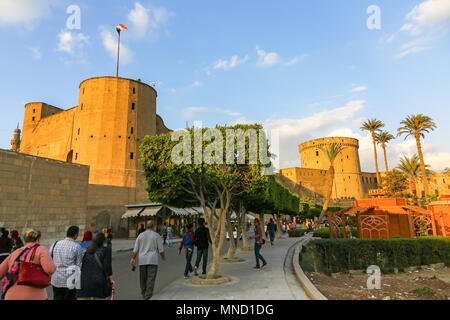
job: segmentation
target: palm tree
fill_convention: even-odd
[[[379,145],[380,143],[384,152],[384,156],[386,172],[388,172],[389,171],[388,166],[386,151],[386,144],[390,142],[391,140],[395,139],[395,136],[386,131],[383,131],[376,135],[376,140]]]
[[[437,127],[431,118],[422,114],[416,115],[411,115],[401,122],[402,127],[398,128],[398,136],[406,134],[405,140],[410,136],[414,136],[417,145],[418,153],[420,159],[420,163],[424,188],[425,196],[429,194],[428,189],[428,184],[426,171],[426,167],[424,161],[421,144],[420,137],[424,138],[426,133],[432,131]]]
[[[419,157],[415,154],[410,158],[404,156],[400,159],[400,163],[397,167],[397,169],[403,172],[410,180],[410,182],[411,188],[415,199],[417,196],[416,179],[420,174],[420,166]]]
[[[346,148],[340,143],[328,143],[328,144],[317,147],[326,154],[330,162],[330,167],[328,171],[329,178],[328,180],[327,193],[323,208],[321,213],[319,217],[319,225],[323,219],[328,208],[329,202],[330,202],[333,188],[334,176],[335,172],[334,167],[334,162],[338,155],[342,151]]]
[[[379,172],[377,159],[376,140],[376,132],[380,131],[380,128],[384,127],[385,125],[382,121],[375,119],[369,119],[361,125],[361,130],[371,132],[372,138],[373,140],[374,154],[376,171],[378,184],[381,185],[381,178]]]

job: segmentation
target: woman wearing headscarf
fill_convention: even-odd
[[[17,230],[12,230],[11,233],[11,237],[12,251],[14,251],[24,246],[22,239],[21,239]]]
[[[111,296],[111,290],[115,288],[115,282],[112,275],[112,248],[104,246],[106,239],[104,233],[98,233],[95,237],[91,244],[88,248],[83,258],[81,270],[81,289],[77,290],[77,300],[104,300]]]
[[[0,266],[0,276],[2,287],[2,299],[9,300],[47,300],[47,293],[45,288],[39,288],[27,285],[17,285],[18,276],[21,263],[33,261],[31,262],[42,267],[43,271],[49,275],[51,275],[55,272],[56,267],[47,248],[43,246],[40,246],[40,239],[41,235],[40,231],[30,230],[26,232],[24,239],[25,246],[14,251]]]
[[[91,231],[85,231],[82,242],[81,241],[80,245],[85,251],[91,245],[93,236]]]

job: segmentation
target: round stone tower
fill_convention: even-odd
[[[337,157],[334,162],[335,173],[332,198],[339,198],[344,197],[355,198],[359,198],[363,195],[363,191],[361,183],[361,170],[358,150],[359,148],[359,140],[347,137],[330,137],[326,138],[321,138],[305,142],[299,145],[299,149],[301,157],[302,168],[325,170],[329,170],[330,164],[328,158],[324,152],[317,147],[323,146],[329,143],[338,143],[342,144],[346,147]]]
[[[139,146],[144,135],[156,135],[156,102],[157,94],[154,88],[138,80],[113,77],[98,77],[84,80],[79,87],[79,101],[76,114],[73,123],[73,136],[70,157],[74,163],[90,164],[90,184],[97,184],[136,187],[136,170],[142,171],[138,162],[139,156]]]

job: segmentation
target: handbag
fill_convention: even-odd
[[[41,265],[33,263],[37,247],[32,250],[30,261],[29,262],[23,261],[20,264],[18,276],[17,285],[25,285],[34,287],[39,288],[45,288],[49,286],[51,282],[51,277],[42,269]]]
[[[106,279],[107,292],[111,294],[111,300],[115,299],[114,298],[114,291],[112,287],[111,281],[110,281],[108,276],[107,276],[102,263],[99,258],[96,251],[96,253],[94,253],[94,258],[99,267],[101,268],[104,275]]]

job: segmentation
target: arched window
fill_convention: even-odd
[[[66,158],[66,162],[72,163],[73,159],[73,150],[71,150],[68,154]]]

